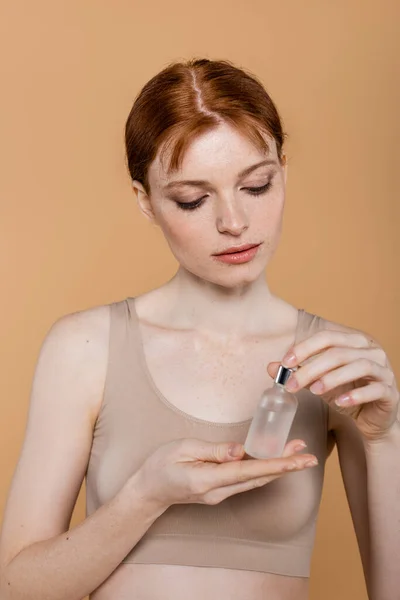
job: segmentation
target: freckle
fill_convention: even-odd
[[[65,538],[68,540],[69,540],[69,537]]]

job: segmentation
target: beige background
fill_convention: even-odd
[[[137,294],[163,282],[177,266],[160,235],[139,216],[124,165],[123,128],[133,98],[143,84],[170,61],[195,56],[229,59],[260,76],[281,111],[288,132],[289,178],[284,230],[279,250],[268,271],[268,279],[274,291],[294,304],[343,323],[369,331],[380,340],[399,376],[399,289],[397,227],[400,221],[398,172],[399,118],[399,3],[386,0],[372,2],[355,0],[286,2],[203,0],[202,4],[176,0],[151,2],[109,1],[3,0],[0,6],[1,105],[0,194],[1,337],[0,518],[23,437],[33,371],[40,345],[51,324],[63,314]],[[328,463],[312,568],[311,600],[364,600],[366,596],[360,561],[335,453]],[[75,509],[72,526],[84,518],[84,486]]]

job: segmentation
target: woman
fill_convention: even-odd
[[[286,168],[281,120],[272,101],[258,79],[226,61],[201,60],[171,64],[147,83],[135,101],[126,125],[126,145],[129,168],[140,211],[161,229],[179,265],[176,275],[161,287],[139,296],[65,316],[54,324],[43,343],[35,373],[25,442],[8,497],[1,539],[2,599],[77,599],[89,594],[93,600],[161,599],[304,600],[308,597],[309,568],[326,458],[336,443],[371,599],[392,599],[400,586],[397,563],[400,509],[398,499],[400,434],[399,397],[393,372],[382,348],[368,335],[298,309],[272,293],[263,274],[279,243],[285,196]],[[257,461],[245,455],[242,445],[262,391],[272,385],[279,363],[299,367],[286,386],[296,392],[299,405],[282,458]],[[68,531],[75,501],[85,474],[87,486],[87,520]]]

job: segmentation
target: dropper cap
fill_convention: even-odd
[[[282,365],[280,365],[276,376],[274,381],[278,384],[285,385],[287,382],[291,374],[292,373],[297,369],[293,368],[289,368],[285,367]]]

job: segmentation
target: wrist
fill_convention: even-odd
[[[364,447],[367,453],[372,454],[378,454],[387,450],[393,450],[397,449],[400,450],[400,422],[397,418],[390,428],[384,435],[379,438],[375,439],[363,439]]]
[[[151,488],[151,486],[147,484],[143,475],[139,470],[130,477],[124,486],[133,503],[139,505],[147,518],[157,518],[167,510],[168,505],[163,502]]]

